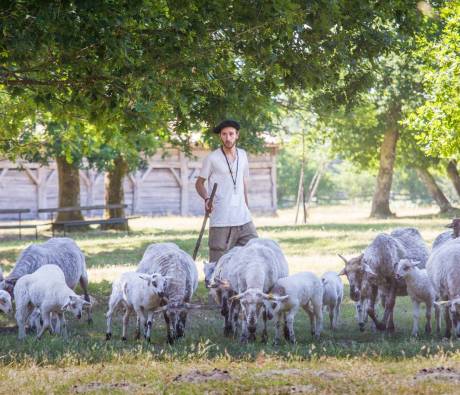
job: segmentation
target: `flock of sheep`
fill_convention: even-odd
[[[273,319],[275,324],[275,345],[281,341],[281,328],[286,341],[296,342],[293,324],[296,314],[301,307],[310,317],[312,335],[319,337],[323,327],[323,309],[327,308],[332,331],[337,328],[343,296],[343,285],[339,275],[346,275],[350,284],[350,297],[355,303],[359,328],[364,330],[368,315],[377,330],[394,331],[393,313],[396,296],[409,295],[413,303],[413,324],[412,335],[418,335],[419,305],[426,304],[426,332],[431,333],[431,314],[434,307],[436,319],[436,331],[440,333],[440,309],[445,308],[446,336],[450,338],[452,326],[460,338],[460,220],[456,219],[449,226],[454,229],[438,235],[430,253],[418,230],[413,228],[399,228],[388,234],[380,233],[359,256],[348,260],[339,255],[346,263],[341,273],[327,272],[320,278],[310,271],[289,275],[287,261],[279,245],[274,240],[254,238],[243,247],[234,247],[216,262],[204,263],[205,284],[221,311],[224,321],[224,336],[239,336],[242,342],[255,340],[258,321],[263,321],[262,341],[268,341],[267,322]],[[12,296],[14,297],[19,339],[26,337],[26,330],[36,330],[39,339],[46,330],[67,336],[65,312],[71,312],[79,319],[85,310],[90,323],[92,319],[85,257],[75,242],[69,238],[53,238],[42,244],[31,245],[23,251],[11,273],[4,279],[0,270],[0,312],[12,313]],[[203,307],[190,302],[198,284],[198,274],[195,261],[174,243],[157,243],[147,248],[135,272],[124,273],[113,284],[108,306],[106,340],[112,338],[112,316],[120,308],[123,312],[122,340],[126,340],[130,315],[136,315],[136,338],[143,336],[149,341],[155,314],[162,313],[166,324],[168,341],[172,343],[184,334],[189,310]],[[377,316],[375,306],[379,300],[385,309],[381,320]],[[85,295],[79,296],[73,290],[79,282]]]

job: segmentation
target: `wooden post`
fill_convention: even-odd
[[[276,213],[277,207],[277,188],[276,190],[277,177],[276,158],[273,154],[271,167],[270,171],[271,181],[272,207],[274,213]]]
[[[189,195],[188,170],[187,161],[184,153],[180,151],[180,176],[181,182],[180,186],[181,190],[181,206],[180,208],[181,216],[185,216],[189,214]]]
[[[136,211],[138,206],[139,192],[139,185],[140,181],[141,181],[139,176],[138,171],[136,171],[133,173],[128,174],[128,178],[130,181],[132,185],[133,190],[132,191],[132,200],[131,215],[134,215]]]
[[[40,208],[47,208],[47,200],[46,196],[48,169],[43,167],[39,167],[37,170],[38,175],[37,194],[37,210]],[[45,214],[37,214],[35,217],[40,218],[45,216]]]

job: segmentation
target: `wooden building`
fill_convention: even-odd
[[[161,151],[149,159],[147,167],[128,175],[124,181],[125,202],[128,206],[127,214],[148,215],[203,215],[203,204],[196,192],[194,186],[203,158],[210,152],[199,146],[192,149],[192,156],[189,158],[178,149],[172,148]],[[0,208],[31,208],[31,213],[27,218],[38,218],[37,209],[54,207],[58,206],[58,182],[56,165],[53,161],[47,166],[41,166],[35,163],[21,162],[14,163],[0,159]],[[249,192],[250,206],[252,212],[275,213],[277,208],[276,181],[276,156],[277,148],[275,144],[267,144],[265,152],[257,155],[249,155],[250,173],[250,183]],[[80,170],[81,192],[81,205],[89,205],[104,204],[104,173],[99,173],[93,170]],[[101,215],[101,212],[86,213],[86,215]],[[0,220],[8,218],[2,216]]]

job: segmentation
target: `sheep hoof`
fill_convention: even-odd
[[[111,340],[112,334],[113,333],[106,333],[106,341]]]
[[[127,341],[127,339],[124,335],[122,338],[122,341]]]
[[[365,330],[365,324],[363,323],[359,323],[359,330],[362,332],[366,331]]]
[[[92,325],[93,323],[93,319],[91,318],[90,317],[87,321],[88,325]]]

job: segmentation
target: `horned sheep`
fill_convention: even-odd
[[[156,310],[161,306],[163,299],[166,280],[160,273],[147,274],[134,272],[128,272],[121,275],[119,279],[113,282],[112,291],[109,301],[109,308],[106,314],[107,322],[106,340],[110,340],[112,336],[112,317],[116,309],[120,306],[124,308],[122,340],[127,340],[127,330],[130,314],[135,312],[137,317],[137,324],[136,339],[140,338],[141,327],[144,329],[144,336],[149,342],[153,323],[153,316]]]
[[[383,233],[378,235],[360,256],[347,260],[341,256],[346,265],[340,274],[346,274],[350,283],[350,296],[353,301],[368,304],[367,312],[373,321],[377,329],[382,330],[394,331],[393,313],[396,296],[407,295],[406,285],[404,281],[396,278],[395,273],[395,267],[400,260],[405,258],[417,261],[420,268],[424,268],[428,257],[428,250],[418,230],[414,228],[402,228],[394,230],[390,235]],[[375,311],[375,303],[379,292],[385,298],[385,309],[382,323],[377,319]],[[360,322],[360,329],[364,329]]]
[[[64,317],[64,311],[68,311],[74,314],[77,318],[81,318],[82,309],[86,306],[90,307],[90,303],[86,301],[67,286],[63,271],[57,265],[43,265],[37,269],[34,273],[21,276],[16,283],[14,290],[14,296],[16,303],[16,318],[19,332],[18,335],[19,339],[25,338],[25,327],[29,316],[35,308],[39,308],[42,318],[43,324],[36,338],[41,338],[45,330],[50,328],[51,315],[56,314],[60,321],[60,327],[63,334],[66,334],[66,327]]]
[[[401,259],[398,264],[396,271],[396,276],[405,280],[407,291],[413,303],[413,321],[412,336],[418,336],[418,327],[420,304],[425,302],[426,308],[426,320],[425,333],[431,333],[431,314],[433,306],[435,310],[436,332],[440,334],[440,320],[439,307],[435,305],[436,297],[436,293],[427,273],[427,269],[420,269],[416,266],[418,262],[405,259]]]
[[[147,248],[137,269],[137,272],[149,274],[159,273],[168,279],[166,285],[164,294],[168,302],[162,309],[167,328],[168,343],[172,343],[184,334],[188,311],[188,309],[196,307],[190,303],[192,297],[198,286],[198,274],[196,265],[191,256],[186,253],[173,243],[159,243],[152,244]]]
[[[329,313],[330,321],[330,328],[333,330],[337,329],[340,312],[341,304],[343,300],[343,284],[340,278],[337,273],[329,271],[323,274],[321,278],[322,283],[323,287],[323,307],[327,307]]]
[[[452,325],[458,338],[460,336],[460,246],[460,239],[456,239],[445,242],[442,247],[434,250],[430,256],[426,266],[427,273],[433,285],[437,296],[440,300],[437,304],[445,306],[445,314],[446,328],[445,337],[451,337]]]

